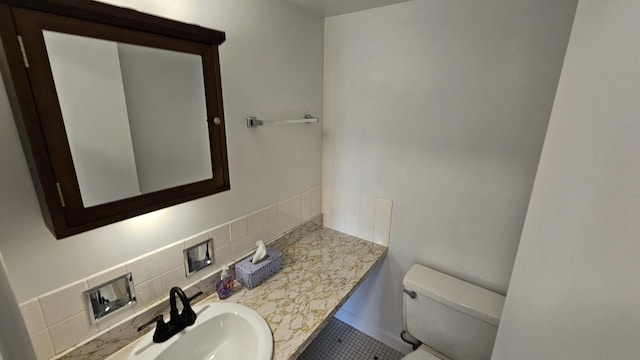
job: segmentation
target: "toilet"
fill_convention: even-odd
[[[463,281],[424,266],[414,264],[403,278],[404,293],[403,298],[404,325],[409,334],[423,343],[418,349],[402,358],[404,360],[437,360],[441,358],[433,354],[456,360],[490,360],[504,302],[504,296]]]

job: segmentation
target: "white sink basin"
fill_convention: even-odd
[[[245,306],[237,304],[220,302],[193,306],[193,310],[198,314],[195,324],[188,327],[165,342],[156,344],[152,342],[153,331],[145,335],[131,353],[128,360],[171,359],[200,360],[271,360],[273,352],[273,336],[265,320],[255,311]]]

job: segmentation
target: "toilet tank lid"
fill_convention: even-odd
[[[404,278],[403,283],[405,289],[414,291],[450,307],[491,324],[498,326],[504,302],[504,296],[466,282],[448,275],[418,264],[414,264],[407,273]]]

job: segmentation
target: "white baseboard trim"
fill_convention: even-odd
[[[407,354],[413,350],[410,345],[402,341],[399,334],[391,334],[376,327],[346,310],[341,309],[333,316],[343,322],[372,337],[379,341],[404,354]]]

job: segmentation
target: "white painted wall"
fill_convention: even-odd
[[[327,18],[325,24],[324,120],[323,129],[323,185],[393,200],[393,210],[389,255],[380,270],[373,273],[346,304],[340,315],[361,329],[399,348],[399,334],[402,329],[401,279],[412,263],[421,263],[504,294],[508,284],[571,26],[577,0],[514,0],[452,1],[416,0],[356,13]]]
[[[45,227],[3,86],[0,102],[0,247],[16,297],[20,302],[105,269],[219,224],[320,185],[321,181],[321,125],[286,126],[254,129],[246,129],[245,118],[250,115],[271,119],[296,117],[308,113],[322,117],[323,19],[279,0],[193,0],[176,2],[171,0],[111,0],[111,4],[131,6],[140,11],[225,31],[228,40],[220,47],[223,95],[225,110],[231,186],[229,191],[175,206],[57,241]]]
[[[139,195],[140,191],[129,125],[127,110],[117,46],[114,42],[55,32],[45,31],[44,36],[58,97],[82,196],[84,206],[88,207],[129,197]]]
[[[9,360],[35,360],[36,358],[33,348],[31,344],[23,318],[11,287],[11,284],[7,276],[3,258],[0,254],[0,319],[3,319],[0,323],[0,360],[4,359]]]
[[[640,21],[640,2],[633,0],[602,1],[580,0],[526,219],[493,356],[493,360],[530,359],[601,359],[634,360],[640,357],[640,127]]]
[[[319,0],[283,0],[297,5],[312,12],[326,16],[331,16],[343,14],[392,4],[408,0]]]

